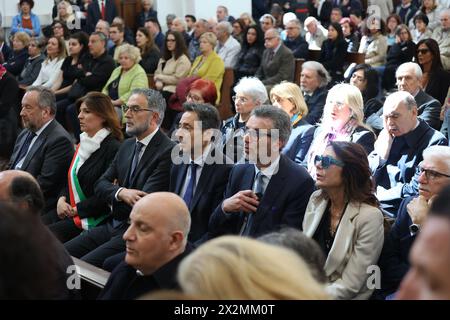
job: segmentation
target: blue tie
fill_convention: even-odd
[[[36,135],[37,134],[29,130],[29,132],[24,142],[21,147],[20,151],[12,168],[15,168],[18,163],[25,157],[31,144],[31,142]]]
[[[263,196],[263,181],[264,175],[259,171],[256,176],[255,179],[254,183],[253,188],[254,193],[257,195],[258,199],[260,202]],[[255,213],[246,213],[246,215],[244,221],[243,229],[242,230],[241,235],[245,236],[249,236],[250,232],[253,222]]]
[[[131,184],[134,179],[135,172],[139,162],[139,155],[141,151],[144,146],[145,145],[140,142],[136,142],[135,147],[134,154],[131,166],[129,183]]]
[[[190,171],[191,173],[189,182],[183,198],[188,208],[189,208],[194,194],[194,191],[196,183],[196,172],[197,164],[193,162],[191,162],[190,167]]]

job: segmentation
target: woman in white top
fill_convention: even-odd
[[[57,79],[63,62],[67,54],[64,39],[60,38],[51,37],[48,42],[47,47],[47,58],[42,64],[41,69],[37,78],[32,85],[35,86],[43,86],[51,89],[53,85]]]

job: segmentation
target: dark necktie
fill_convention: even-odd
[[[136,171],[139,161],[139,156],[141,151],[144,146],[144,144],[140,142],[136,142],[135,147],[134,154],[131,166],[129,183],[131,184],[134,179]]]
[[[309,101],[311,97],[309,94],[304,94],[304,99],[306,104],[308,104]]]
[[[188,185],[184,194],[183,200],[189,208],[191,204],[192,198],[194,197],[194,193],[195,187],[197,180],[197,166],[199,165],[192,161],[189,167],[189,169],[191,172],[191,177],[189,180]]]
[[[260,202],[263,196],[263,181],[264,175],[259,171],[256,176],[255,179],[253,186],[253,192],[257,195],[258,199]],[[255,213],[251,212],[253,213],[246,213],[242,230],[241,235],[245,236],[249,236],[250,232],[253,222]]]
[[[273,60],[274,54],[274,50],[270,49],[268,57],[268,61],[271,62]]]
[[[29,132],[24,142],[21,147],[20,151],[12,168],[15,168],[18,163],[25,157],[28,152],[31,142],[36,135],[37,134],[29,130]]]
[[[189,208],[193,197],[196,184],[196,176],[197,164],[193,162],[191,162],[190,167],[190,173],[191,173],[189,182],[183,198],[188,208]]]

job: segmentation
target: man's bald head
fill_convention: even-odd
[[[8,170],[6,171],[0,172],[0,201],[6,201],[15,203],[21,207],[25,206],[32,211],[36,213],[41,213],[45,205],[45,203],[43,195],[39,185],[35,178],[30,173],[19,170]]]

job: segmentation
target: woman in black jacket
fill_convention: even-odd
[[[105,199],[98,198],[94,192],[94,184],[108,168],[113,160],[123,138],[116,112],[109,97],[99,92],[91,92],[76,102],[79,112],[78,116],[82,133],[68,173],[68,182],[61,192],[55,209],[43,216],[43,220],[54,234],[63,242],[70,240],[82,232],[103,223],[107,218],[110,210]]]
[[[30,41],[30,37],[24,32],[17,32],[13,38],[13,53],[9,58],[3,65],[12,75],[17,76],[21,73],[28,59],[28,46]]]
[[[239,81],[240,78],[247,76],[254,76],[261,63],[263,51],[264,51],[264,35],[262,29],[257,25],[250,25],[244,32],[242,48],[235,69],[235,84]]]
[[[387,54],[387,61],[383,76],[383,88],[388,91],[394,88],[396,83],[395,73],[397,68],[403,63],[412,61],[416,48],[416,46],[413,41],[409,28],[404,24],[402,24],[397,27],[395,34],[396,34],[396,42],[391,47]]]
[[[417,43],[417,50],[415,54],[416,60],[420,66],[423,72],[422,83],[422,87],[426,93],[439,101],[443,105],[444,105],[448,90],[450,86],[450,73],[444,70],[440,57],[440,51],[438,43],[432,38],[422,40]]]
[[[341,26],[339,23],[331,23],[328,29],[328,39],[323,42],[321,50],[321,55],[319,61],[328,71],[332,79],[331,86],[343,80],[343,71],[346,54],[348,45],[344,38]]]

